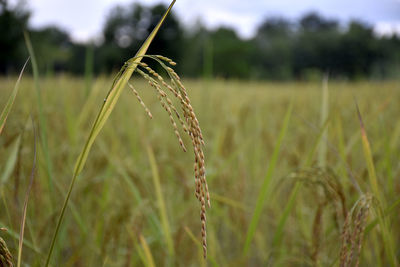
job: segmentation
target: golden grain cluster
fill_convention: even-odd
[[[205,159],[203,149],[204,141],[199,122],[197,118],[188,96],[187,91],[177,73],[170,67],[165,64],[166,63],[173,66],[177,63],[166,57],[158,55],[156,56],[145,56],[157,61],[167,73],[170,79],[170,83],[167,83],[163,77],[145,63],[141,62],[138,66],[135,71],[141,75],[148,82],[150,86],[154,88],[158,99],[164,109],[168,114],[175,134],[182,149],[186,152],[186,148],[179,132],[174,116],[177,118],[183,130],[189,137],[192,143],[194,155],[195,197],[199,200],[201,207],[200,217],[201,221],[202,244],[204,257],[206,257],[207,252],[206,229],[206,205],[210,208],[210,197],[206,180],[205,163]],[[152,118],[151,112],[144,103],[136,89],[129,83],[130,87],[140,103],[144,108],[149,117]],[[175,105],[166,92],[168,90],[178,101],[183,114],[183,119]]]

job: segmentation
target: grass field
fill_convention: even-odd
[[[206,167],[212,207],[207,212],[208,259],[204,261],[201,246],[199,204],[194,195],[193,152],[189,145],[186,154],[181,149],[165,112],[149,87],[143,81],[133,82],[154,116],[149,118],[130,90],[126,89],[94,145],[85,168],[77,180],[56,245],[52,262],[56,266],[337,266],[355,266],[358,260],[361,266],[397,266],[400,256],[400,220],[399,216],[400,170],[400,90],[398,82],[329,82],[329,89],[324,91],[322,83],[277,83],[185,80],[186,86],[203,131],[205,146]],[[94,81],[90,94],[86,95],[84,80],[65,76],[40,80],[42,115],[40,120],[38,103],[33,79],[26,75],[22,80],[18,95],[0,139],[0,226],[9,229],[0,233],[16,259],[23,203],[32,167],[34,140],[30,113],[38,130],[38,146],[37,169],[28,204],[22,266],[40,266],[44,264],[55,226],[71,177],[74,165],[112,80],[100,77]],[[16,81],[15,77],[0,80],[0,110],[4,107]],[[359,107],[366,134],[362,134],[356,103]],[[184,136],[184,143],[189,144],[189,139]],[[161,185],[161,195],[155,190]]]

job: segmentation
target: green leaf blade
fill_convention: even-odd
[[[20,82],[24,71],[27,64],[29,60],[29,58],[28,58],[23,66],[13,90],[8,100],[7,101],[6,105],[0,115],[0,136],[3,130],[9,114],[12,108],[14,102],[16,98],[18,91]]]
[[[281,147],[283,139],[286,134],[288,127],[292,111],[292,103],[291,103],[286,113],[280,133],[276,144],[273,153],[266,175],[263,182],[259,193],[254,211],[246,236],[245,244],[243,250],[243,257],[246,257],[257,228],[266,199],[269,187],[270,182],[275,169]]]

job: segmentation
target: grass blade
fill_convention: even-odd
[[[33,119],[32,120],[33,129],[34,137],[34,156],[33,161],[28,188],[26,192],[25,197],[23,209],[23,213],[21,221],[20,233],[19,238],[18,252],[17,267],[21,266],[22,253],[23,241],[26,217],[27,208],[30,192],[32,188],[33,181],[36,167],[36,146],[37,142],[36,137],[36,131]]]
[[[378,188],[377,176],[376,175],[375,168],[372,156],[370,145],[362,119],[357,102],[356,105],[357,113],[360,125],[362,142],[364,156],[367,164],[370,185],[373,193],[379,200],[380,201],[382,201],[381,194]],[[383,204],[385,203],[380,202]]]
[[[400,198],[398,198],[390,207],[386,209],[383,213],[385,217],[396,211],[396,207],[397,209],[399,205],[400,207]],[[379,220],[377,219],[375,219],[366,227],[365,232],[366,234],[372,230],[377,224],[378,226]]]
[[[328,118],[321,127],[321,128],[317,136],[316,137],[315,142],[312,147],[312,148],[308,154],[304,163],[303,162],[303,167],[305,167],[306,168],[311,166],[313,162],[314,157],[318,147],[320,148],[319,152],[320,154],[318,155],[321,155],[321,147],[323,147],[322,143],[321,145],[321,141],[323,142],[327,140],[325,139],[324,139],[327,127],[328,127],[329,123],[330,120]],[[319,157],[319,162],[321,165],[321,160]],[[323,153],[324,155],[326,154],[324,153]],[[326,142],[325,145],[326,147]]]
[[[41,90],[39,82],[39,72],[35,54],[28,32],[24,31],[24,35],[26,46],[28,50],[31,60],[33,74],[35,87],[36,91],[36,96],[38,109],[39,125],[39,134],[42,147],[46,163],[46,170],[48,178],[48,182],[50,193],[52,190],[53,165],[52,163],[50,154],[48,146],[47,129],[47,121],[43,111],[43,106],[42,101]]]
[[[359,121],[360,125],[362,142],[364,156],[367,166],[370,185],[373,193],[378,200],[380,205],[384,208],[386,206],[384,196],[379,189],[375,168],[370,145],[365,128],[359,108],[357,102],[355,101],[356,108]],[[392,237],[387,221],[383,213],[378,208],[377,214],[378,220],[380,225],[382,229],[382,233],[384,244],[383,244],[386,248],[385,250],[388,254],[389,259],[391,266],[397,266],[397,260],[395,255]]]
[[[18,136],[14,142],[13,142],[9,157],[5,163],[4,169],[2,170],[2,174],[0,178],[0,185],[6,184],[11,175],[14,169],[17,162],[18,154],[20,149],[21,139],[21,135],[18,135]]]
[[[20,82],[24,71],[27,64],[29,60],[29,58],[28,58],[23,66],[13,90],[1,114],[0,115],[0,135],[1,135],[7,119],[12,107],[18,92]]]
[[[58,233],[63,219],[66,207],[69,201],[69,199],[77,177],[82,170],[86,162],[89,153],[94,142],[115,106],[120,95],[138,64],[146,53],[150,45],[171,9],[176,0],[173,0],[168,9],[138,51],[135,57],[127,61],[114,81],[111,89],[108,93],[102,106],[95,121],[85,145],[76,162],[71,182],[61,211],[51,243],[45,266],[49,265],[50,260]]]
[[[328,85],[328,74],[325,74],[323,80],[322,91],[321,112],[320,125],[323,126],[328,119],[329,96]],[[327,125],[325,129],[325,126],[322,133],[322,142],[320,143],[319,150],[318,160],[321,167],[324,168],[326,167],[327,151],[327,146],[328,134]]]
[[[243,257],[246,257],[248,251],[250,247],[251,242],[254,236],[264,205],[267,195],[271,178],[274,172],[277,162],[279,154],[283,139],[286,134],[288,127],[292,111],[292,103],[291,103],[286,113],[280,133],[276,144],[273,153],[271,160],[269,164],[268,169],[259,193],[255,209],[246,236],[245,244],[243,250]]]
[[[280,246],[281,242],[283,238],[283,231],[290,213],[294,206],[297,195],[300,190],[301,186],[301,182],[296,182],[293,189],[292,190],[289,199],[279,220],[277,228],[275,231],[273,239],[273,245],[274,249],[278,249]]]
[[[149,267],[153,267],[157,266],[155,265],[153,257],[150,249],[145,239],[141,233],[139,236],[139,239],[143,249],[145,258],[146,259],[146,263],[145,265]]]
[[[158,208],[160,213],[161,222],[163,230],[165,239],[170,257],[174,254],[173,240],[171,235],[170,226],[168,220],[167,213],[161,187],[160,179],[156,161],[154,154],[150,146],[148,146],[147,149],[148,156],[151,167],[153,179],[153,183],[155,188]]]

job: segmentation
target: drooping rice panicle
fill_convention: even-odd
[[[186,152],[186,148],[180,135],[176,124],[174,119],[172,115],[171,106],[175,111],[176,109],[173,105],[171,100],[167,97],[166,93],[162,90],[159,84],[147,74],[142,71],[139,69],[137,69],[137,72],[143,76],[148,82],[151,87],[155,88],[159,101],[168,114],[169,117],[175,134],[178,140],[181,147]]]
[[[194,169],[195,197],[199,200],[201,208],[200,210],[202,245],[205,258],[207,253],[206,224],[206,206],[211,207],[209,190],[206,179],[205,162],[205,158],[203,150],[204,141],[200,126],[189,98],[186,89],[183,85],[179,76],[172,68],[165,65],[162,61],[166,62],[173,67],[176,63],[167,57],[159,56],[153,56],[149,55],[148,57],[153,59],[159,63],[165,70],[171,79],[171,83],[169,85],[162,76],[145,63],[141,62],[135,71],[141,75],[156,92],[158,100],[165,111],[167,112],[175,134],[181,147],[186,151],[183,141],[179,133],[178,128],[173,115],[174,114],[179,121],[184,131],[189,137],[193,146],[194,158]],[[170,92],[178,101],[181,107],[183,118],[178,111],[166,92]]]

